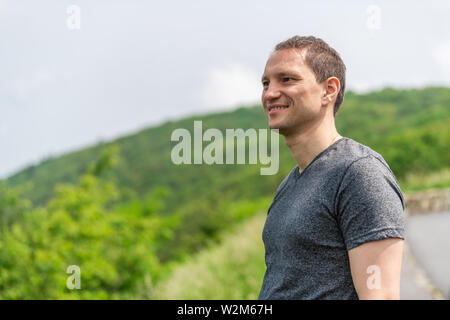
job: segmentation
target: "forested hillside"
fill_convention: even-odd
[[[228,128],[267,128],[267,121],[260,105],[250,108],[240,108],[230,112],[195,116],[175,122],[168,122],[156,127],[149,128],[132,135],[68,154],[55,159],[49,159],[36,166],[32,166],[8,178],[8,184],[12,186],[22,185],[26,182],[34,184],[24,195],[36,204],[44,204],[52,196],[56,183],[74,183],[106,146],[114,144],[120,148],[120,163],[108,174],[108,178],[114,178],[121,186],[130,188],[141,196],[156,186],[164,186],[177,189],[176,198],[183,201],[192,196],[194,189],[197,194],[213,189],[219,191],[227,190],[236,180],[240,182],[244,177],[257,179],[263,190],[255,190],[254,195],[272,191],[273,183],[280,180],[294,163],[281,138],[280,148],[281,166],[278,175],[271,177],[261,177],[253,175],[260,170],[255,166],[210,166],[206,165],[174,166],[170,158],[170,152],[175,143],[170,141],[171,134],[175,128],[185,128],[192,132],[194,120],[202,120],[204,131],[208,128],[217,128],[222,131]],[[397,176],[401,179],[409,172],[431,172],[446,166],[450,158],[448,145],[450,125],[450,88],[427,88],[420,90],[402,90],[386,89],[381,91],[360,95],[348,92],[336,119],[337,128],[342,135],[352,138],[373,148],[384,156]],[[209,188],[208,183],[216,176],[221,176],[220,181],[214,181],[219,188]]]
[[[260,175],[260,165],[173,165],[170,152],[177,142],[171,142],[171,133],[178,128],[185,128],[193,134],[193,120],[202,120],[203,129],[216,128],[223,132],[227,129],[267,128],[267,121],[260,105],[227,112],[194,116],[143,130],[135,134],[68,154],[25,169],[0,183],[0,298],[152,298],[152,291],[158,280],[168,276],[174,263],[179,263],[208,246],[221,240],[223,232],[239,224],[256,213],[267,209],[278,185],[296,163],[280,137],[280,169],[276,175]],[[343,105],[337,115],[336,124],[340,134],[363,143],[383,155],[400,181],[403,190],[450,186],[449,168],[450,164],[450,88],[426,88],[410,90],[387,89],[366,94],[347,93]],[[79,265],[83,273],[84,290],[70,291],[65,287],[66,269],[70,265]],[[422,175],[441,178],[431,180],[421,179]]]

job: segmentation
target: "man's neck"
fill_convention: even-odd
[[[337,131],[334,124],[330,126],[319,126],[311,130],[304,132],[298,132],[285,136],[285,143],[289,148],[299,166],[299,172],[303,171],[313,160],[320,153],[342,137]]]

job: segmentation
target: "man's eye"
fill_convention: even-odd
[[[287,82],[291,80],[295,80],[293,78],[289,77],[284,77],[283,80],[285,82]]]
[[[266,81],[264,82],[262,82],[263,87],[267,87],[269,83]]]

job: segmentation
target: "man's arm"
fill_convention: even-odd
[[[353,282],[358,295],[359,299],[363,300],[374,299],[400,299],[400,277],[402,260],[403,244],[403,240],[398,238],[389,238],[381,240],[367,242],[348,251]]]

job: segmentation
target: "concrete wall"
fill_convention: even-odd
[[[450,211],[450,189],[444,189],[440,190],[430,190],[412,193],[404,194],[406,205],[406,213],[411,215],[418,214],[424,214],[433,212]]]

